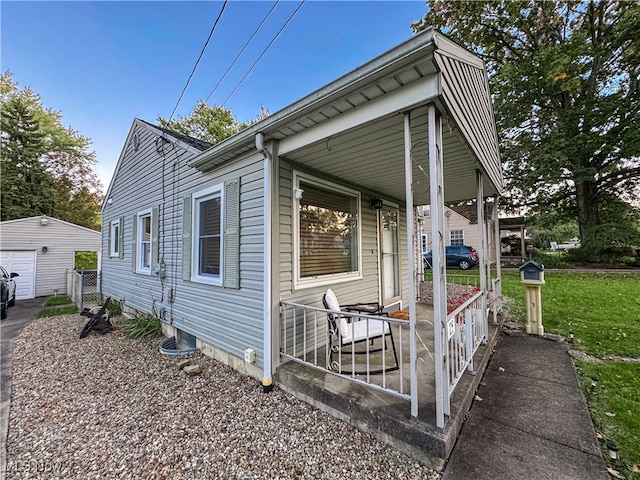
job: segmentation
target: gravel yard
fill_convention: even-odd
[[[119,330],[103,336],[93,333],[80,341],[78,334],[87,319],[79,314],[35,320],[16,341],[14,349],[13,382],[7,455],[7,479],[199,479],[220,478],[229,479],[376,478],[437,480],[439,474],[375,439],[275,388],[271,394],[264,395],[258,382],[202,355],[192,357],[203,369],[201,376],[189,377],[174,366],[182,357],[167,357],[158,352],[157,343],[126,339]]]

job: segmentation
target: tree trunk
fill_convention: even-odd
[[[595,247],[593,238],[589,233],[600,224],[600,219],[598,205],[598,190],[595,182],[587,180],[576,184],[576,201],[578,221],[580,234],[581,246],[586,247]]]

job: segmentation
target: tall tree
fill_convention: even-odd
[[[611,205],[610,198],[618,198],[628,203],[640,195],[640,35],[640,3],[604,0],[577,1],[451,1],[429,0],[426,17],[411,26],[416,32],[432,25],[485,58],[489,70],[509,200],[515,205],[541,210],[557,209],[570,218],[577,218],[583,246],[598,247],[602,237],[604,205]]]
[[[187,135],[206,141],[214,145],[235,134],[269,115],[269,111],[261,106],[261,113],[254,119],[247,122],[238,122],[230,110],[226,108],[218,106],[209,106],[204,101],[199,101],[187,117],[181,116],[177,119],[168,120],[160,116],[157,119],[160,126]]]
[[[99,213],[102,196],[100,183],[92,169],[96,161],[94,153],[89,151],[90,140],[72,129],[62,125],[61,113],[43,107],[39,96],[28,88],[20,89],[9,71],[0,76],[0,106],[1,128],[0,132],[2,169],[2,199],[1,219],[5,220],[45,214],[94,229],[100,229]]]

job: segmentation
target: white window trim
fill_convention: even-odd
[[[191,269],[191,281],[211,285],[222,286],[222,275],[224,271],[224,201],[224,183],[221,183],[194,193],[192,196],[192,236]],[[217,196],[220,198],[220,223],[221,227],[220,238],[220,275],[201,275],[198,273],[199,267],[199,216],[200,214],[199,203],[204,199],[212,198]]]
[[[359,191],[338,185],[294,170],[293,175],[292,213],[293,221],[293,286],[294,290],[338,283],[362,279],[362,236],[361,232],[362,224],[361,201],[361,195]],[[358,271],[333,274],[304,278],[300,278],[300,267],[299,263],[300,255],[300,232],[299,209],[299,199],[296,198],[296,191],[300,189],[300,180],[327,189],[346,194],[355,196],[357,201],[357,235],[358,239],[357,244],[357,255]]]
[[[137,222],[136,231],[137,236],[136,241],[136,273],[151,275],[151,265],[148,267],[142,267],[143,255],[142,246],[143,232],[141,227],[142,225],[142,219],[145,217],[149,217],[151,232],[151,236],[149,242],[150,256],[153,243],[153,218],[152,209],[150,208],[137,213],[136,222]],[[151,264],[151,257],[150,262]]]
[[[120,250],[122,247],[120,240],[122,236],[120,230],[122,226],[119,218],[110,222],[109,253],[109,258],[118,258],[120,255]],[[118,247],[116,250],[116,244]]]

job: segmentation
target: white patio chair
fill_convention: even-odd
[[[324,307],[333,312],[328,312],[328,341],[327,368],[345,374],[366,374],[367,370],[353,372],[342,370],[340,362],[333,360],[333,353],[342,354],[342,347],[350,346],[349,354],[365,355],[380,352],[383,356],[389,350],[386,345],[386,336],[390,339],[395,362],[393,366],[367,372],[371,374],[378,374],[399,369],[398,360],[390,322],[383,320],[374,320],[357,317],[349,314],[356,312],[369,315],[386,316],[387,314],[382,311],[382,306],[376,302],[351,304],[341,306],[334,292],[329,288],[323,296]],[[377,339],[381,339],[381,346],[377,348],[359,351],[354,348],[357,343],[369,341],[372,346]],[[334,334],[338,340],[338,344],[334,346],[333,341]]]

